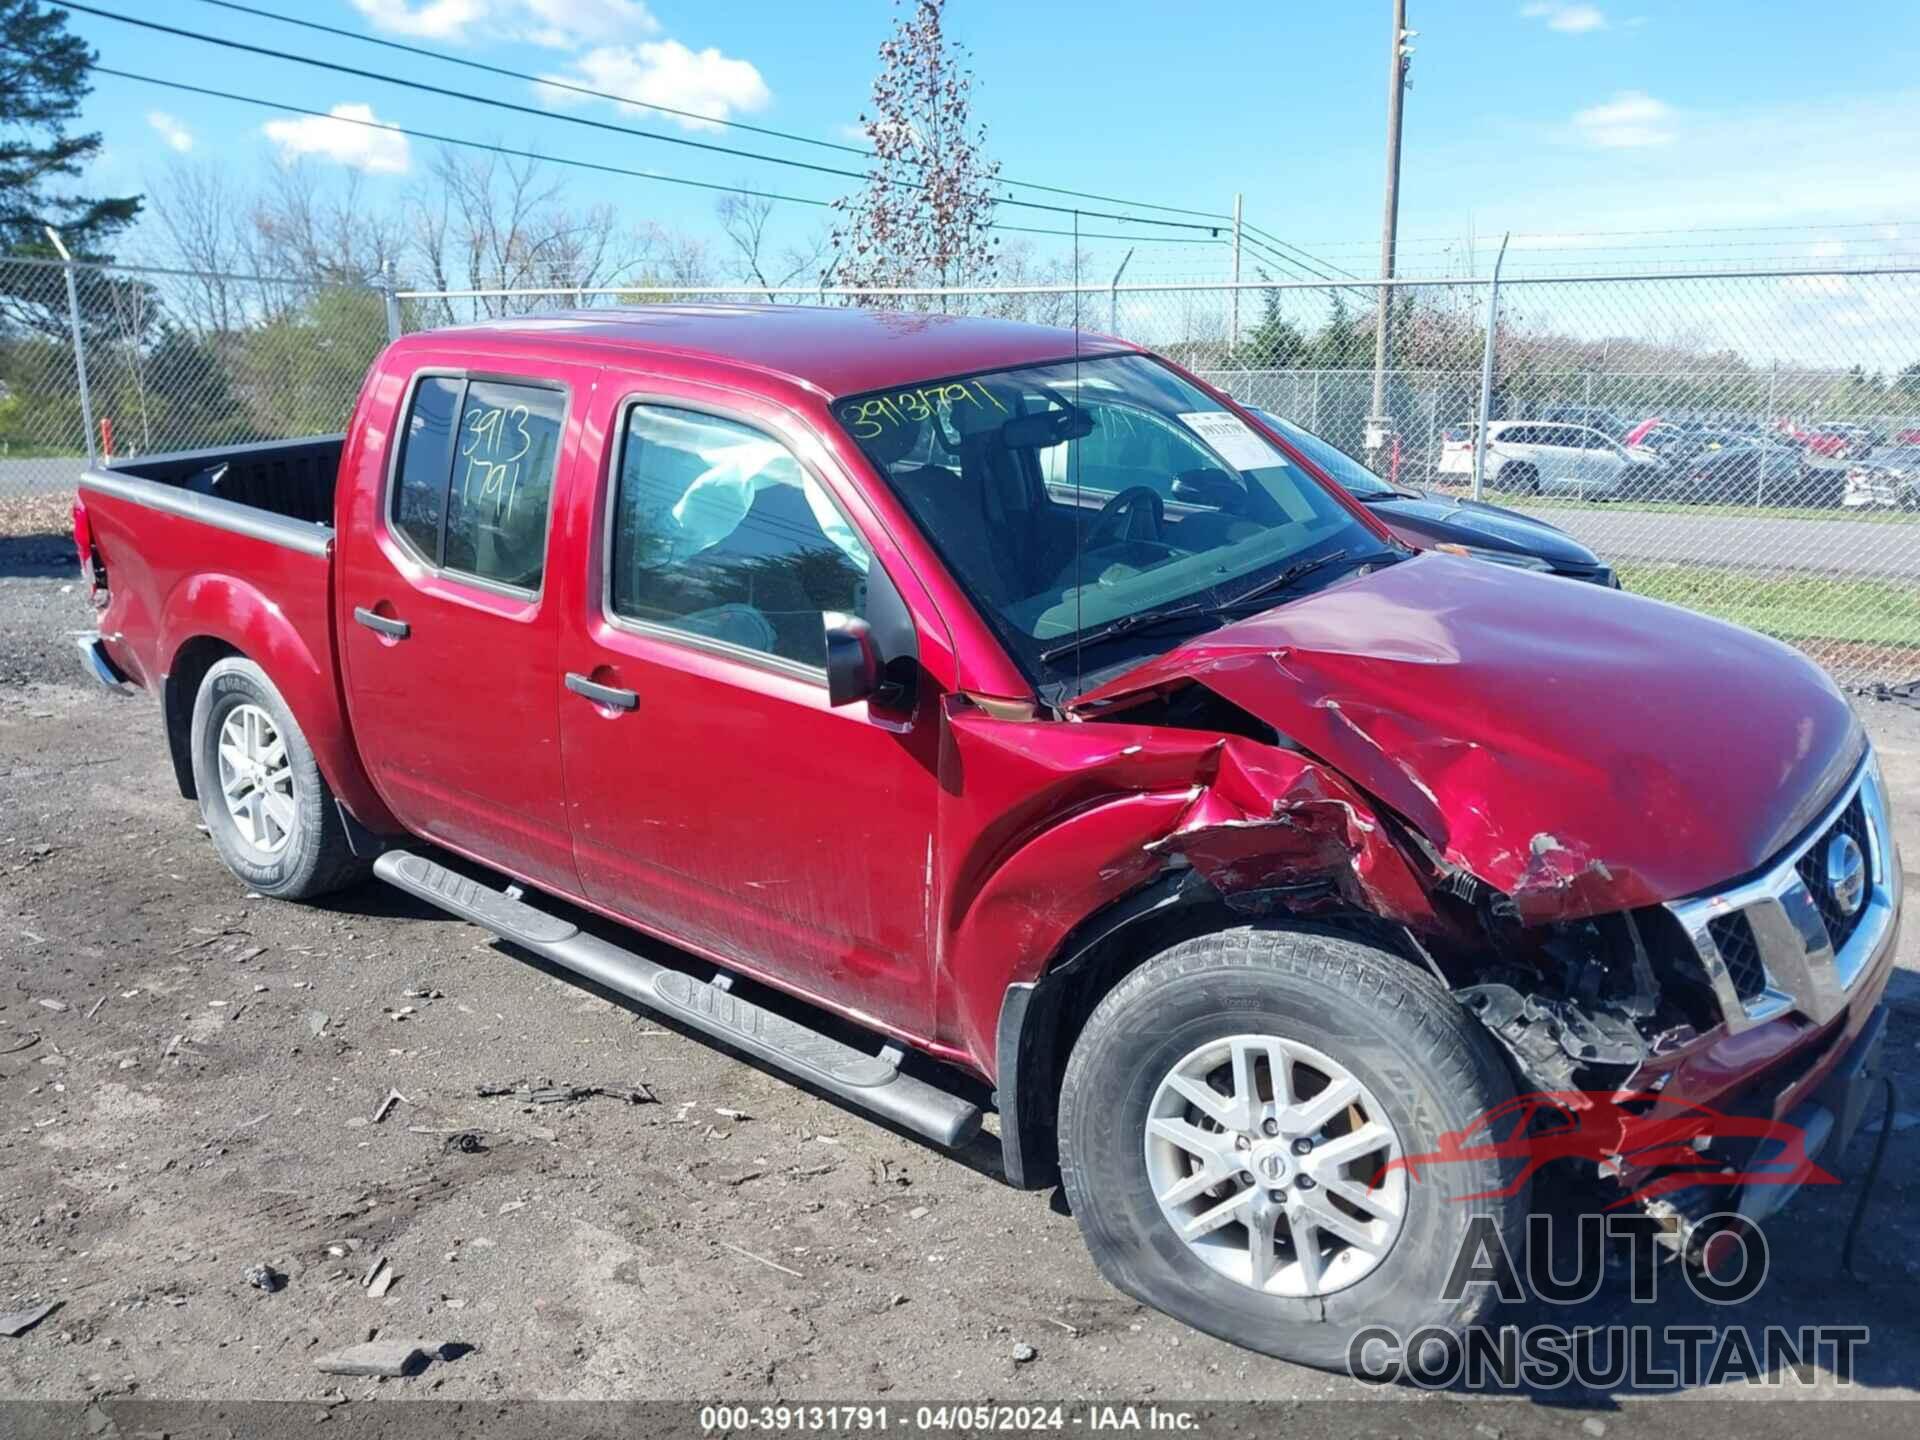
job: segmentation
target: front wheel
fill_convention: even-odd
[[[1354,1338],[1371,1326],[1387,1326],[1401,1342],[1459,1335],[1488,1305],[1483,1287],[1449,1299],[1448,1278],[1478,1216],[1490,1217],[1517,1258],[1528,1190],[1510,1159],[1475,1159],[1409,1166],[1513,1094],[1508,1074],[1484,1030],[1431,978],[1398,958],[1328,931],[1255,927],[1205,935],[1179,943],[1130,974],[1098,1005],[1074,1046],[1064,1079],[1059,1122],[1063,1185],[1097,1265],[1117,1287],[1203,1331],[1269,1355],[1333,1370],[1345,1367]]]
[[[195,787],[207,829],[224,863],[240,879],[261,894],[288,899],[308,899],[351,884],[366,875],[367,863],[353,855],[331,792],[297,723],[274,685],[258,664],[237,656],[219,660],[206,673],[195,701],[190,738]]]

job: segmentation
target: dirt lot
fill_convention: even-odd
[[[1222,1400],[1379,1394],[1355,1383],[1245,1354],[1141,1308],[1099,1279],[1058,1196],[1014,1192],[997,1179],[992,1145],[956,1158],[903,1138],[489,942],[480,932],[373,885],[312,908],[254,899],[222,869],[165,766],[155,708],[82,682],[68,638],[89,616],[61,569],[15,551],[0,580],[0,1311],[57,1299],[62,1308],[21,1338],[0,1340],[0,1397],[310,1398],[401,1394],[445,1398],[1103,1397]],[[1894,1133],[1852,1281],[1837,1272],[1852,1188],[1807,1193],[1773,1226],[1774,1272],[1741,1323],[1867,1323],[1866,1394],[1911,1396],[1916,1382],[1920,1125]],[[472,1346],[411,1380],[338,1380],[314,1372],[313,1357],[374,1332]],[[1920,854],[1920,710],[1880,704],[1866,711],[1902,805],[1906,855]],[[1920,1109],[1920,924],[1907,927],[1889,1046],[1908,1109]],[[519,1081],[649,1088],[655,1104],[605,1096],[549,1105],[476,1091]],[[1623,1319],[1632,1308],[1613,1290],[1577,1315],[1587,1324]],[[1579,1415],[1527,1407],[1528,1425],[1579,1435]],[[381,1256],[397,1277],[381,1300],[359,1282]],[[275,1294],[250,1286],[247,1269],[263,1262],[289,1277]],[[1660,1313],[1727,1324],[1687,1298]],[[1631,1434],[1669,1427],[1649,1413],[1618,1422]],[[1872,1145],[1863,1138],[1846,1158],[1858,1173]]]

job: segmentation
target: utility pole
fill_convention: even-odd
[[[1403,98],[1412,47],[1405,43],[1417,33],[1406,28],[1406,0],[1394,0],[1387,115],[1387,152],[1381,262],[1381,279],[1388,282],[1394,277]],[[1372,404],[1366,427],[1366,446],[1373,458],[1387,445],[1390,422],[1386,408],[1386,374],[1389,358],[1389,326],[1392,286],[1383,284],[1379,289],[1376,323]]]
[[[1235,193],[1233,208],[1232,253],[1232,276],[1230,338],[1230,354],[1237,358],[1240,342],[1240,309],[1241,297],[1239,287],[1242,276],[1242,194]]]

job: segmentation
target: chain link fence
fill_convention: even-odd
[[[1387,289],[1386,364],[1376,387],[1375,332],[1383,286],[1362,280],[949,290],[525,289],[393,292],[359,283],[0,260],[0,494],[66,488],[91,447],[114,457],[321,433],[343,428],[367,366],[392,333],[561,309],[706,302],[861,304],[985,315],[1121,335],[1167,354],[1232,394],[1322,436],[1400,486],[1509,506],[1565,529],[1619,568],[1627,588],[1738,621],[1801,647],[1852,687],[1888,688],[1920,677],[1920,270],[1897,268],[1409,279]],[[1475,453],[1485,394],[1485,454]]]
[[[0,259],[0,497],[71,488],[78,466],[87,462],[343,430],[365,371],[389,338],[388,302],[384,292],[356,283]]]

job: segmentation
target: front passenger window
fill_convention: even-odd
[[[615,616],[824,669],[823,612],[862,613],[871,555],[826,492],[781,442],[743,423],[694,411],[643,404],[628,411],[615,503],[608,605]]]

